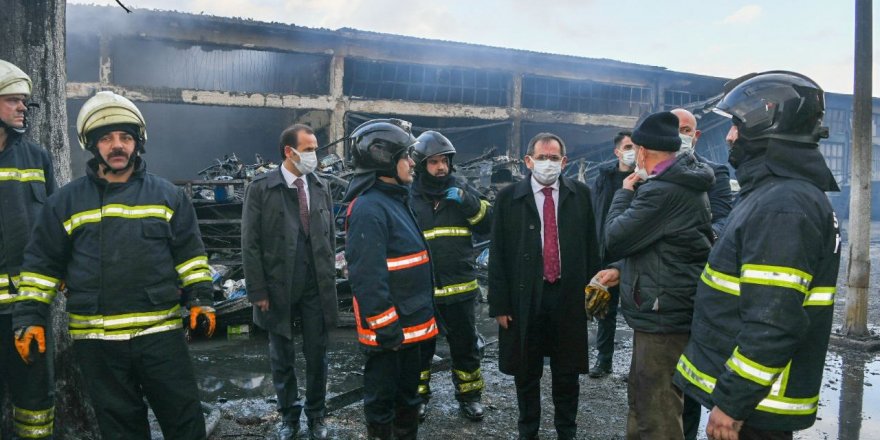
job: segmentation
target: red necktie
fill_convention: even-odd
[[[544,278],[550,283],[556,282],[560,276],[560,262],[556,213],[554,201],[552,195],[553,187],[546,187],[542,189],[544,195],[543,214],[544,231],[543,250]]]
[[[304,181],[298,178],[294,180],[294,184],[297,188],[297,192],[299,208],[299,215],[304,234],[309,235],[309,213],[307,197],[304,187]]]

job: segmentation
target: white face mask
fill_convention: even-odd
[[[301,153],[294,149],[292,151],[300,157],[300,162],[291,161],[294,166],[300,173],[304,174],[309,174],[313,172],[317,168],[318,162],[316,152],[303,152]]]
[[[681,145],[677,155],[693,154],[695,149],[693,143],[694,137],[688,135],[680,134],[681,141]]]
[[[633,172],[637,175],[643,180],[646,180],[650,178],[650,177],[646,169],[641,167],[641,166],[636,163],[635,167]]]
[[[538,160],[532,159],[533,164],[532,173],[536,180],[543,185],[548,186],[553,184],[558,178],[561,173],[562,165],[562,161]]]
[[[626,166],[631,167],[635,165],[636,159],[636,153],[634,149],[632,150],[623,151],[621,155],[621,162]]]

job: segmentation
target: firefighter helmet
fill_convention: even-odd
[[[784,71],[770,71],[761,73],[752,73],[725,83],[725,94],[713,111],[732,118],[738,130],[739,136],[748,141],[753,141],[770,138],[805,143],[816,143],[828,134],[827,128],[821,126],[825,108],[823,90],[817,83],[805,76],[794,72]]]
[[[30,96],[32,92],[32,82],[28,75],[15,65],[4,60],[0,60],[0,96],[7,95],[22,94]]]
[[[77,118],[77,128],[80,146],[85,150],[89,150],[93,148],[88,138],[88,134],[94,130],[104,127],[123,124],[135,126],[137,149],[142,154],[147,137],[145,121],[140,111],[129,99],[109,91],[101,91],[84,103]]]
[[[424,166],[426,160],[430,157],[438,155],[447,155],[449,159],[449,165],[452,166],[452,159],[456,152],[455,148],[448,138],[436,131],[425,131],[417,138],[417,142],[414,146],[413,159],[418,166]]]
[[[398,119],[374,119],[366,122],[357,127],[350,136],[352,144],[351,152],[356,174],[362,174],[376,172],[381,175],[396,176],[397,163],[402,154],[409,152],[412,147],[416,142],[416,138],[411,133],[411,123]]]

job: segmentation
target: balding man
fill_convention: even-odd
[[[733,196],[730,186],[730,173],[726,164],[719,164],[711,161],[697,154],[695,150],[701,131],[697,129],[697,122],[695,117],[689,110],[678,108],[670,111],[679,118],[679,132],[682,142],[679,154],[693,154],[699,163],[703,163],[711,167],[715,174],[715,183],[707,193],[709,198],[712,217],[712,228],[716,238],[720,236],[723,231],[727,217],[732,208]]]

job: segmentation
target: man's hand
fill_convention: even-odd
[[[25,364],[29,364],[31,362],[30,355],[31,343],[36,340],[39,353],[45,353],[46,349],[45,334],[44,326],[30,326],[20,328],[15,333],[15,341],[14,341],[16,349]]]
[[[616,287],[619,283],[619,279],[620,273],[618,269],[614,268],[610,268],[599,271],[596,275],[592,278],[596,280],[601,284],[607,287]]]
[[[205,306],[195,306],[190,308],[190,329],[195,330],[198,324],[198,316],[203,315],[208,321],[208,328],[205,334],[209,337],[213,336],[216,326],[215,310],[211,307]]]
[[[509,323],[513,321],[512,316],[508,315],[502,315],[496,317],[496,320],[501,327],[506,330],[508,327]]]
[[[622,188],[632,191],[634,191],[635,186],[638,182],[642,181],[641,177],[636,173],[632,173],[624,179],[623,183]]]
[[[256,301],[252,303],[254,306],[258,307],[260,311],[265,312],[269,311],[269,299],[265,299],[263,300]]]
[[[462,203],[462,190],[456,187],[451,187],[446,189],[446,199],[453,201],[460,204]]]
[[[706,429],[706,434],[710,440],[739,440],[739,432],[744,422],[735,420],[723,412],[719,407],[715,406],[712,410],[709,417]]]

